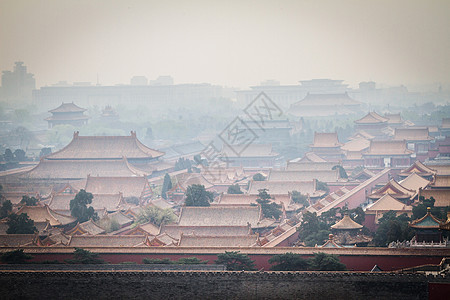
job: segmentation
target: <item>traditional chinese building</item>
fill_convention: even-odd
[[[221,160],[227,162],[228,166],[233,167],[242,167],[246,168],[259,167],[272,167],[276,165],[276,160],[279,156],[279,154],[273,151],[271,144],[252,144],[248,145],[231,145],[233,146],[224,145],[222,149],[221,156]]]
[[[360,102],[353,99],[345,92],[341,94],[312,94],[308,93],[303,99],[291,105],[289,112],[297,116],[324,116],[347,115],[353,114],[359,111],[361,104]]]
[[[407,128],[396,128],[394,135],[394,140],[405,140],[407,144],[407,148],[414,151],[416,154],[417,159],[424,159],[428,157],[428,152],[430,148],[430,142],[435,139],[429,136],[429,132],[428,127],[409,127]]]
[[[388,123],[389,119],[381,116],[375,112],[369,112],[367,115],[362,118],[355,121],[354,120],[356,132],[357,131],[364,131],[369,134],[375,136],[380,136],[384,135],[383,133],[383,129],[385,129],[388,125]]]
[[[395,211],[397,216],[405,214],[409,217],[413,216],[412,215],[412,206],[406,204],[396,199],[389,194],[385,194],[379,199],[365,208],[365,215],[364,226],[373,232],[375,232],[378,226],[379,219],[388,211]]]
[[[413,221],[408,225],[415,230],[415,237],[413,240],[412,246],[421,246],[416,244],[425,243],[438,243],[438,244],[442,242],[442,233],[439,229],[443,222],[435,217],[431,214],[430,208],[427,208],[427,214],[423,217],[419,219]]]
[[[369,237],[362,234],[361,230],[363,226],[352,220],[348,214],[345,214],[341,220],[335,224],[330,227],[334,235],[333,240],[340,245],[345,246],[354,246],[365,247],[372,239]]]
[[[387,194],[391,195],[394,198],[404,203],[409,204],[412,200],[412,198],[418,193],[414,190],[411,190],[404,187],[392,178],[388,183],[368,196],[371,201],[376,201],[382,197]]]
[[[314,141],[312,145],[310,145],[311,151],[313,152],[325,160],[328,161],[338,162],[342,160],[344,156],[340,148],[343,145],[338,141],[338,136],[336,132],[332,133],[315,132],[314,137]]]
[[[428,180],[432,180],[434,175],[438,172],[425,165],[417,159],[411,166],[403,170],[399,173],[400,178],[405,178],[414,173]]]
[[[48,127],[51,128],[57,125],[65,125],[63,124],[71,125],[77,127],[87,124],[89,118],[83,113],[87,110],[76,105],[72,102],[73,103],[62,103],[59,107],[49,111],[53,115],[45,119],[48,123]]]
[[[362,155],[364,159],[364,166],[367,168],[377,169],[390,168],[404,168],[410,166],[411,162],[411,156],[414,151],[407,149],[405,141],[385,140],[371,140],[370,143],[369,149]]]

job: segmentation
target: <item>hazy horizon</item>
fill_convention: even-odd
[[[415,86],[449,86],[450,79],[450,1],[281,1],[276,3],[269,1],[236,1],[211,3],[207,1],[98,1],[47,0],[29,1],[2,0],[0,6],[0,70],[12,70],[15,61],[23,61],[31,73],[35,74],[37,87],[54,84],[59,81],[96,83],[98,78],[101,85],[127,84],[132,76],[141,75],[151,80],[161,75],[171,75],[176,83],[205,82],[232,87],[245,88],[272,78],[285,85],[314,78],[342,79],[353,88],[361,81],[374,81],[381,84]]]

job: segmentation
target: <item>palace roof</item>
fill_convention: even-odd
[[[343,145],[341,147],[342,150],[352,152],[360,152],[364,150],[369,148],[370,144],[370,140],[363,138],[356,138],[349,141]]]
[[[349,138],[350,140],[353,139],[363,138],[364,139],[370,140],[374,139],[374,136],[370,134],[363,130],[359,130]]]
[[[317,247],[324,248],[341,248],[344,247],[338,244],[334,241],[334,236],[333,234],[329,234],[329,239],[322,245]]]
[[[443,117],[442,122],[441,128],[445,129],[449,129],[450,127],[450,118],[444,118]]]
[[[247,225],[245,226],[190,226],[168,225],[162,225],[161,229],[161,233],[166,233],[172,237],[176,239],[180,239],[181,235],[208,236],[249,236],[252,232],[251,227]]]
[[[418,229],[439,229],[440,225],[444,224],[443,223],[443,222],[432,215],[430,211],[430,208],[427,208],[427,214],[421,218],[413,221],[409,224],[410,227]]]
[[[261,144],[239,145],[235,145],[229,146],[224,144],[222,151],[222,157],[226,158],[247,157],[274,157],[280,155],[272,150],[272,144]]]
[[[374,211],[391,211],[389,210],[398,211],[412,211],[412,206],[409,206],[401,202],[394,198],[389,194],[386,194],[383,196],[375,202],[366,207],[366,214],[371,212]]]
[[[174,177],[174,182],[175,180],[173,187],[170,191],[174,191],[178,188],[180,188],[184,191],[186,191],[189,186],[195,184],[202,185],[207,189],[208,189],[214,186],[212,183],[207,180],[206,179],[202,174],[198,173],[182,173],[175,176]]]
[[[300,108],[304,106],[321,106],[325,107],[332,106],[359,106],[361,103],[349,97],[350,96],[346,93],[334,94],[313,94],[309,93],[301,100],[293,104],[292,103],[292,107]]]
[[[400,181],[399,184],[407,189],[415,191],[418,191],[419,189],[423,189],[429,185],[430,181],[427,180],[415,173],[412,173],[406,178]]]
[[[67,235],[82,235],[86,234],[89,235],[94,235],[103,234],[107,231],[101,227],[91,220],[82,223],[78,223],[75,227],[65,233],[69,234]]]
[[[178,245],[182,247],[248,247],[259,246],[258,241],[258,235],[236,236],[207,236],[185,235],[181,235],[181,237]]]
[[[227,205],[244,205],[257,204],[256,200],[258,197],[258,195],[240,194],[223,194],[219,197],[218,201],[218,204]],[[286,209],[290,205],[292,201],[290,195],[282,194],[284,195],[277,195],[271,194],[271,195],[274,199],[270,200],[278,204],[283,204]]]
[[[86,178],[87,175],[98,176],[123,177],[142,176],[146,175],[144,172],[130,165],[127,160],[124,158],[120,160],[52,160],[42,159],[37,166],[31,170],[20,175],[21,178],[26,179],[71,179],[73,180]]]
[[[80,112],[84,112],[88,110],[75,105],[72,101],[72,103],[65,103],[63,102],[60,106],[54,109],[50,110],[49,111],[49,112],[54,113],[65,113]]]
[[[336,132],[330,133],[319,132],[315,132],[314,135],[314,141],[312,145],[309,146],[313,148],[326,147],[338,147],[342,146],[338,139],[338,135]]]
[[[414,152],[411,150],[407,149],[405,141],[401,141],[387,140],[384,141],[380,140],[371,140],[369,150],[363,155],[410,155]]]
[[[306,152],[303,157],[291,160],[290,162],[294,163],[307,162],[327,162],[315,153],[313,152]]]
[[[127,227],[123,230],[116,231],[114,234],[125,235],[146,235],[157,236],[160,232],[160,228],[156,226],[152,223],[151,222],[147,222],[147,223],[137,225],[137,226],[131,229]]]
[[[450,188],[450,175],[435,175],[432,182],[430,186],[433,188]]]
[[[94,235],[96,236],[88,235],[75,235],[70,238],[69,244],[66,246],[73,247],[127,247],[146,246],[147,238],[145,235],[132,235],[128,236],[124,235]]]
[[[447,189],[424,189],[419,190],[419,197],[422,196],[426,199],[433,197],[435,200],[434,206],[437,207],[443,207],[450,206],[450,188],[445,188]]]
[[[436,164],[435,162],[431,162],[426,164],[427,167],[432,169],[439,175],[450,175],[450,164]]]
[[[88,175],[85,187],[85,191],[95,194],[113,194],[122,193],[124,198],[133,196],[139,198],[149,196],[151,195],[151,190],[148,183],[147,179],[143,176],[127,177],[100,177],[92,176]]]
[[[408,128],[396,128],[395,131],[394,136],[394,140],[398,140],[417,141],[428,141],[433,140],[433,138],[429,136],[429,131],[427,127],[410,127]]]
[[[36,246],[43,246],[42,242],[37,234],[6,234],[4,235],[0,235],[0,246],[5,247],[15,247]]]
[[[71,115],[69,116],[58,114],[54,114],[56,115],[53,115],[44,119],[44,120],[49,121],[66,121],[70,120],[72,121],[79,120],[85,120],[89,119],[89,117],[84,115],[79,115],[75,116]]]
[[[402,118],[400,113],[394,114],[389,114],[387,113],[383,116],[388,119],[388,123],[391,124],[401,124],[405,121]]]
[[[75,132],[72,141],[67,146],[60,150],[47,156],[46,159],[53,160],[75,160],[108,159],[120,159],[125,156],[127,159],[156,158],[164,155],[164,153],[147,147],[138,140],[135,132],[131,132],[131,136],[79,136],[79,132]]]
[[[330,227],[333,229],[342,230],[358,229],[361,229],[363,226],[352,220],[349,215],[346,214],[340,221]]]
[[[19,215],[23,213],[27,214],[29,218],[35,222],[44,222],[49,221],[51,226],[63,226],[75,222],[76,218],[69,216],[63,215],[56,212],[51,209],[46,205],[42,206],[24,206],[18,210],[16,214]]]
[[[285,171],[271,170],[267,179],[267,181],[311,181],[315,179],[324,182],[336,182],[340,179],[339,175],[339,171],[337,168],[334,170],[327,170],[311,171],[313,170],[305,171]]]
[[[286,170],[289,171],[331,171],[333,167],[338,164],[335,162],[328,162],[323,160],[323,161],[318,162],[308,161],[303,161],[295,162],[291,161],[287,163]]]
[[[397,199],[408,199],[416,195],[416,191],[408,189],[404,187],[392,178],[387,184],[368,196],[371,199],[378,199],[382,197],[383,195],[388,194]]]
[[[312,181],[250,181],[250,185],[249,187],[248,194],[254,195],[258,195],[260,189],[267,189],[269,194],[280,195],[287,195],[294,190],[299,192],[305,195],[308,194],[312,197],[319,197],[325,193],[321,191],[316,190],[316,183],[313,179]]]
[[[87,205],[93,207],[96,211],[104,209],[108,211],[115,211],[119,209],[123,206],[123,199],[122,194],[119,193],[115,194],[94,194],[93,196],[92,203]],[[56,211],[70,211],[70,201],[75,198],[75,194],[55,194],[52,198],[48,205],[52,209]]]
[[[362,118],[353,122],[357,123],[355,124],[374,124],[387,123],[389,119],[381,116],[375,112],[369,112],[367,115]]]
[[[253,228],[257,227],[262,218],[261,209],[259,205],[255,206],[247,205],[216,205],[208,207],[182,207],[177,225],[184,226],[247,226],[248,222]]]
[[[109,220],[114,220],[121,226],[119,227],[124,227],[129,225],[133,223],[133,219],[127,215],[126,215],[120,211],[117,211],[113,213],[107,213],[100,219],[99,223],[101,224]]]
[[[241,167],[231,168],[213,168],[206,167],[201,169],[201,173],[204,178],[208,181],[212,183],[218,184],[229,183],[234,183],[243,179],[246,177],[245,173]]]
[[[413,165],[402,171],[399,175],[402,176],[408,176],[413,173],[415,173],[419,175],[420,176],[430,176],[436,174],[436,171],[423,164],[423,163],[418,160],[416,160]]]

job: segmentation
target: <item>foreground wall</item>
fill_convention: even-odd
[[[427,277],[423,275],[407,274],[368,273],[268,272],[181,272],[177,271],[159,272],[142,272],[72,271],[50,271],[46,272],[2,271],[0,275],[0,293],[3,299],[17,299],[21,298],[42,299],[84,299],[125,298],[180,299],[340,299],[428,299],[430,284],[436,283],[441,285],[441,291],[448,290],[448,280],[443,278]]]

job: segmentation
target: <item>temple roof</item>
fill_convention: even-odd
[[[287,163],[286,170],[289,171],[331,171],[333,167],[337,165],[337,163],[335,162],[328,162],[323,160],[318,162],[312,161],[302,161],[296,162],[290,161]]]
[[[45,157],[50,160],[69,160],[92,159],[121,159],[123,156],[129,159],[152,158],[156,158],[164,155],[164,153],[147,147],[138,140],[135,132],[131,132],[131,136],[79,136],[79,132],[75,132],[72,141],[67,146],[60,150]]]
[[[385,194],[379,199],[375,202],[366,207],[366,213],[373,211],[391,211],[389,210],[398,211],[412,211],[412,206],[409,206],[401,202],[394,198],[389,194]]]
[[[352,105],[350,106],[358,105],[362,104],[360,102],[353,99],[349,97],[350,96],[346,93],[334,94],[313,94],[309,93],[301,100],[291,105],[294,109],[294,107],[300,108],[304,106],[321,106],[325,107],[332,106],[345,106]]]
[[[254,195],[258,195],[260,189],[267,189],[269,194],[280,195],[287,195],[294,190],[299,192],[305,195],[308,194],[312,197],[319,197],[325,193],[321,191],[316,190],[316,185],[315,181],[311,180],[312,181],[251,181],[249,187],[248,194]]]
[[[108,211],[115,211],[119,209],[123,206],[123,199],[122,194],[119,193],[115,194],[94,194],[93,196],[92,203],[87,205],[93,207],[95,211],[106,209]],[[75,198],[75,194],[54,194],[48,205],[52,209],[56,211],[70,211],[70,201]]]
[[[408,176],[413,173],[415,173],[419,175],[420,176],[430,176],[436,174],[436,171],[423,164],[423,163],[418,160],[416,160],[413,165],[402,171],[399,175],[402,176]]]
[[[410,227],[420,229],[439,229],[439,226],[443,224],[443,222],[432,215],[430,211],[430,208],[427,209],[427,214],[421,218],[413,221],[409,224]]]
[[[406,141],[383,140],[371,140],[369,150],[363,155],[409,155],[415,152],[406,148]]]
[[[450,188],[445,188],[447,189],[424,189],[419,191],[419,196],[422,196],[426,198],[424,199],[428,199],[432,196],[435,200],[434,206],[437,207],[443,207],[450,206]]]
[[[99,222],[100,223],[105,222],[105,220],[115,220],[121,227],[129,225],[133,222],[133,219],[127,215],[126,215],[120,211],[115,211],[117,212],[110,213],[106,213]]]
[[[223,194],[219,197],[218,202],[219,204],[236,205],[244,205],[257,204],[256,200],[258,197],[257,195],[241,194]],[[274,195],[270,194],[274,199],[270,201],[272,201],[278,204],[283,204],[286,209],[292,202],[290,195],[282,194],[284,195]]]
[[[314,171],[310,170],[302,171],[285,171],[271,170],[267,179],[267,181],[311,181],[315,179],[324,182],[336,182],[340,179],[339,175],[339,171],[337,168],[334,170],[322,170]]]
[[[259,205],[255,206],[247,205],[216,205],[208,207],[182,207],[177,225],[184,226],[247,226],[248,222],[253,228],[257,227],[262,217],[261,209]]]
[[[384,195],[386,194],[390,194],[392,196],[397,199],[407,199],[413,197],[416,193],[416,191],[408,189],[404,187],[392,178],[387,184],[368,196],[369,198],[374,199],[380,198]]]
[[[76,218],[69,216],[64,215],[57,213],[51,209],[46,205],[42,206],[24,206],[19,209],[16,214],[21,215],[19,214],[26,213],[29,218],[35,222],[44,222],[49,221],[51,226],[63,226],[75,222]]]
[[[182,247],[248,247],[259,246],[258,241],[258,235],[236,236],[207,236],[185,235],[181,235],[181,237],[178,245]]]
[[[92,235],[103,234],[105,233],[105,229],[104,229],[91,220],[90,220],[83,223],[78,223],[75,227],[65,233],[69,234],[67,235],[81,235],[85,234]]]
[[[345,151],[356,152],[360,152],[364,150],[369,148],[370,144],[370,140],[363,138],[356,138],[349,141],[343,145],[342,144],[341,149]]]
[[[427,180],[420,176],[415,173],[412,173],[406,178],[400,181],[399,184],[407,189],[415,191],[417,191],[426,187],[431,183]]]
[[[0,235],[0,246],[7,247],[14,247],[35,246],[43,246],[42,242],[37,234],[6,234],[4,235]]]
[[[214,186],[214,185],[205,178],[202,174],[198,173],[182,173],[175,176],[174,177],[174,182],[173,187],[170,191],[174,191],[178,188],[180,188],[184,191],[186,191],[189,186],[195,184],[202,185],[207,189],[208,189]]]
[[[190,226],[168,225],[162,225],[161,229],[161,233],[166,233],[176,239],[180,239],[182,233],[185,237],[187,235],[204,236],[245,236],[250,235],[252,231],[250,226],[246,225],[247,226]]]
[[[357,229],[361,229],[363,226],[352,220],[349,215],[346,214],[340,221],[330,227],[333,229],[342,230]]]
[[[126,158],[119,160],[52,160],[42,159],[37,166],[36,166],[31,170],[20,175],[21,178],[26,179],[82,179],[87,177],[87,175],[98,176],[124,177],[141,176],[146,176],[144,172],[129,164]]]
[[[389,119],[381,116],[375,112],[369,112],[367,115],[362,118],[353,122],[357,123],[355,124],[374,124],[387,123]]]
[[[272,144],[261,144],[239,145],[235,145],[229,146],[224,144],[222,151],[222,156],[230,158],[241,157],[274,157],[280,155],[272,150]]]
[[[427,141],[434,140],[432,139],[434,138],[429,136],[429,131],[427,127],[411,127],[407,128],[396,128],[395,131],[394,136],[394,140],[398,140],[417,141]]]
[[[88,192],[95,194],[116,194],[121,192],[125,198],[133,196],[139,198],[146,196],[151,196],[149,195],[145,195],[146,188],[148,193],[152,193],[147,180],[144,176],[128,177],[106,177],[88,176],[87,179],[85,189]]]
[[[334,236],[333,234],[329,234],[329,238],[323,245],[319,246],[318,247],[323,248],[342,248],[342,246],[337,244],[334,240]],[[317,244],[316,246],[317,248]]]
[[[394,114],[389,114],[387,113],[383,116],[388,119],[388,123],[391,124],[401,124],[405,121],[402,118],[400,113]]]
[[[129,247],[144,246],[147,239],[145,235],[132,235],[128,236],[124,235],[94,235],[96,236],[88,235],[75,235],[70,238],[68,246],[71,247]]]
[[[306,152],[303,157],[291,160],[290,162],[296,163],[301,162],[327,162],[315,153],[313,152]]]
[[[363,130],[359,130],[349,138],[350,140],[353,139],[361,138],[365,139],[370,140],[374,139],[374,136],[370,134]]]
[[[450,175],[435,175],[431,184],[432,187],[435,188],[450,188]]]
[[[441,128],[445,129],[449,129],[450,127],[450,118],[443,118],[442,121]]]
[[[339,147],[343,145],[338,141],[338,136],[337,132],[328,133],[320,132],[315,132],[314,135],[314,141],[312,145],[309,146],[313,148],[318,147]]]
[[[73,102],[69,103],[65,103],[63,102],[60,106],[54,109],[50,110],[49,111],[49,112],[54,113],[60,113],[77,112],[83,112],[88,110],[83,108],[82,108],[74,104]]]

